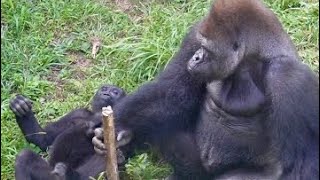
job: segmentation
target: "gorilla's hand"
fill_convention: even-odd
[[[16,95],[16,97],[11,100],[10,103],[10,108],[16,116],[20,117],[24,117],[29,116],[32,114],[33,114],[32,109],[32,101],[25,97],[21,95]]]
[[[121,162],[122,157],[123,159],[123,155],[122,153],[118,148],[119,148],[128,144],[131,140],[133,136],[132,132],[128,130],[120,130],[117,134],[117,139],[116,137],[117,142],[117,150],[118,162]],[[94,137],[92,138],[92,142],[94,146],[94,150],[97,151],[95,152],[101,155],[104,155],[106,152],[107,151],[103,141],[103,130],[101,127],[94,129]]]
[[[94,129],[94,137],[92,138],[92,142],[94,146],[94,151],[95,149],[96,153],[103,155],[106,153],[106,149],[104,144],[103,141],[103,129],[101,127]]]

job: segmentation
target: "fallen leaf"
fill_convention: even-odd
[[[91,38],[92,49],[92,53],[91,53],[94,60],[96,58],[96,54],[98,53],[100,46],[101,48],[102,42],[101,44],[101,39],[97,37],[92,37],[94,38]]]

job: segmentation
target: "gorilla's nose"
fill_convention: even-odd
[[[109,99],[111,95],[109,93],[105,92],[101,93],[101,96],[106,99]]]

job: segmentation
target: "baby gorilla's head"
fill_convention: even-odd
[[[124,97],[126,96],[126,94],[124,90],[119,87],[111,85],[103,85],[96,93],[93,98],[92,105],[92,109],[94,112],[98,112],[102,110],[102,106],[103,107],[111,106],[112,107],[117,103]]]

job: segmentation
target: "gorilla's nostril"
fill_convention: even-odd
[[[104,93],[101,95],[106,96],[110,96],[110,94],[108,93]]]

